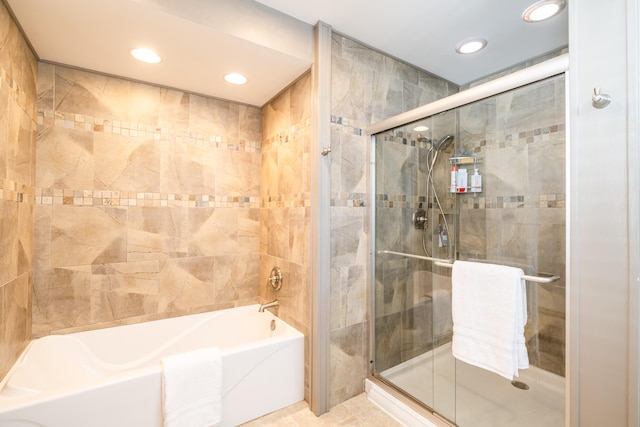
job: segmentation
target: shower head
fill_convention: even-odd
[[[439,140],[437,141],[433,140],[431,141],[433,148],[439,151],[443,151],[447,149],[453,142],[454,140],[454,136],[450,134],[447,134]]]

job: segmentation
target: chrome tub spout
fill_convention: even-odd
[[[278,307],[279,305],[279,304],[278,300],[275,300],[269,303],[260,305],[259,312],[264,312],[265,310],[266,309],[272,307]]]

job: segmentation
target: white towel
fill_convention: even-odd
[[[511,380],[518,375],[518,369],[528,368],[529,364],[524,335],[524,328],[527,320],[525,282],[522,278],[524,272],[518,268],[474,262],[454,261],[452,276],[453,356],[465,362],[491,371]]]
[[[222,361],[220,351],[217,347],[213,347],[170,356],[162,359],[162,386],[164,427],[209,427],[219,425],[221,417]]]

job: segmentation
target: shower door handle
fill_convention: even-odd
[[[329,147],[323,147],[321,153],[322,156],[326,156],[331,152],[331,148]]]

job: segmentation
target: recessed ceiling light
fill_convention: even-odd
[[[229,83],[237,85],[242,85],[247,83],[247,78],[241,74],[237,73],[229,73],[224,76],[224,79]]]
[[[137,59],[143,62],[150,63],[157,63],[161,62],[160,56],[153,51],[149,49],[145,48],[135,48],[130,51],[131,55]]]
[[[413,129],[416,132],[423,132],[428,130],[429,128],[426,126],[421,125],[423,126],[418,126]]]
[[[540,22],[555,16],[563,10],[566,4],[564,0],[542,0],[533,4],[526,9],[522,17],[525,22]]]
[[[474,38],[472,39],[467,39],[462,41],[456,45],[456,52],[461,54],[465,54],[474,53],[479,51],[486,47],[487,41],[483,39],[479,38]]]

